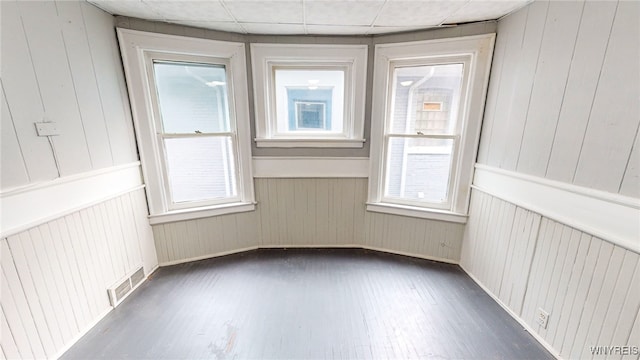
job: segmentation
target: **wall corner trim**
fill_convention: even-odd
[[[615,194],[506,170],[476,163],[473,188],[577,229],[588,233],[629,250],[640,253],[640,199]]]
[[[7,190],[0,193],[0,233],[3,238],[23,231],[33,227],[123,194],[139,189],[144,186],[140,172],[140,161],[129,163],[60,178],[50,181]]]

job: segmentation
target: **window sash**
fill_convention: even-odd
[[[229,120],[229,131],[214,132],[222,134],[231,132],[235,134],[237,130],[234,99],[233,95],[234,93],[230,68],[230,61],[225,58],[221,58],[202,56],[198,56],[160,52],[153,52],[149,51],[145,53],[145,62],[147,74],[147,78],[151,100],[151,112],[153,115],[153,122],[156,134],[177,134],[175,133],[165,133],[164,128],[157,89],[157,82],[154,69],[154,62],[184,64],[224,66],[225,70],[226,86],[228,95],[226,104]],[[187,135],[192,133],[183,133]]]
[[[454,135],[402,134],[385,134],[384,138],[382,158],[383,162],[382,167],[381,200],[386,203],[412,206],[445,210],[451,210],[453,202],[454,188],[455,190],[457,180],[456,176],[459,159],[459,151],[460,135]],[[388,196],[386,189],[389,184],[390,170],[389,152],[391,138],[418,139],[452,140],[452,144],[451,159],[448,174],[448,180],[445,202],[419,201],[414,201],[404,197]]]
[[[217,205],[241,201],[239,164],[238,160],[237,143],[237,139],[235,133],[215,133],[213,134],[158,134],[158,142],[161,153],[160,158],[164,185],[164,192],[169,210],[175,210],[212,205]],[[236,188],[236,195],[232,197],[228,197],[212,199],[198,200],[179,202],[174,201],[171,191],[171,180],[169,175],[168,162],[165,139],[188,138],[202,138],[205,137],[218,137],[229,138],[231,143],[230,149],[232,153],[227,155],[232,161],[234,170],[233,173],[234,183],[230,185]]]

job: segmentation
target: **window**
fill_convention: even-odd
[[[149,201],[152,223],[181,220],[254,209],[252,181],[250,170],[250,142],[248,124],[248,109],[243,44],[186,38],[118,29],[136,129],[140,147],[141,159]]]
[[[363,147],[364,105],[367,45],[303,45],[251,44],[256,107],[256,119],[257,147]]]
[[[381,45],[376,46],[371,165],[368,210],[461,222],[465,222],[468,203],[468,199],[482,116],[494,35],[485,35],[464,38]]]

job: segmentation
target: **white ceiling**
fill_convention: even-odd
[[[445,26],[451,24],[497,19],[528,4],[531,0],[265,0],[261,1],[247,0],[87,0],[91,3],[112,14],[231,32],[255,34],[272,34],[276,35],[291,34],[362,35],[389,33]]]

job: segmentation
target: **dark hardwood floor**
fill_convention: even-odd
[[[190,358],[245,359],[393,359],[423,358],[436,359],[554,359],[551,355],[469,278],[458,266],[364,250],[348,249],[307,250],[260,250],[158,269],[153,276],[63,355],[61,359],[181,359]]]

